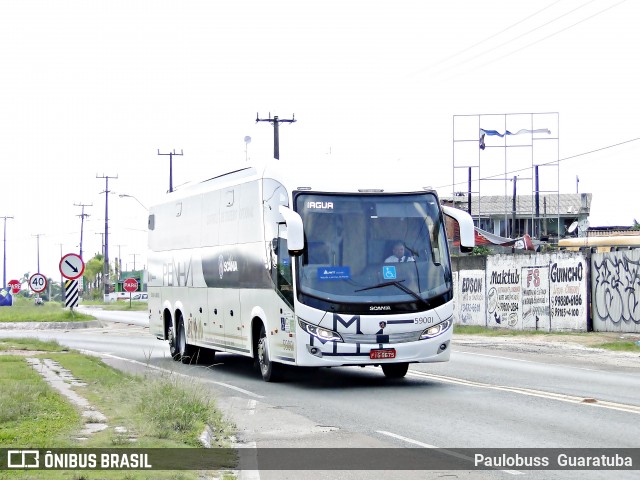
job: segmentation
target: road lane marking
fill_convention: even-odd
[[[410,370],[407,375],[416,378],[425,378],[437,381],[472,387],[501,391],[554,400],[575,404],[587,405],[597,407],[605,408],[629,413],[640,414],[640,406],[630,405],[564,394],[560,394],[544,391],[520,387],[513,387],[477,382],[451,377]]]
[[[438,451],[447,455],[466,460],[475,465],[474,459],[470,457],[453,451],[428,444],[406,437],[390,432],[379,430],[377,430],[378,433],[389,436],[420,447],[430,449],[437,449]],[[521,475],[525,473],[520,471],[514,470],[499,470],[508,473],[512,475]]]
[[[549,364],[543,362],[531,360],[519,359],[511,357],[485,354],[472,352],[462,351],[459,350],[454,353],[456,354],[471,355],[497,359],[502,360],[506,360],[525,363],[529,363],[534,365],[545,366]],[[558,364],[554,363],[551,365],[560,366],[566,368],[579,370],[593,372],[603,372],[603,370],[599,370],[594,368],[578,367],[573,365],[562,364]],[[615,372],[619,375],[626,373]]]
[[[107,353],[96,352],[88,350],[80,350],[80,352],[99,357],[107,357],[128,362],[148,368],[193,380],[195,378],[189,375],[180,373],[175,371],[159,367],[135,360],[125,358],[115,355]],[[263,396],[230,384],[196,377],[198,381],[209,383],[233,390],[254,398],[265,398]]]

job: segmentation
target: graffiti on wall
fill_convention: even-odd
[[[592,258],[592,287],[593,319],[594,329],[600,331],[633,331],[640,332],[640,249],[626,252],[611,252],[604,254],[595,254]]]
[[[496,259],[496,262],[487,262],[487,326],[511,328],[514,329],[521,328],[521,318],[520,314],[521,300],[521,289],[520,282],[521,274],[519,266],[512,264],[512,262],[506,262],[502,259]]]
[[[523,329],[530,329],[550,331],[551,327],[550,317],[549,294],[549,268],[547,264],[542,266],[535,266],[523,267],[521,271],[522,303],[522,325]]]
[[[492,255],[487,258],[485,271],[461,269],[455,276],[456,281],[454,285],[455,299],[454,321],[459,324],[483,325],[502,328],[553,331],[569,330],[586,331],[588,312],[588,280],[586,259],[582,253],[560,252],[555,254],[515,255]],[[640,267],[640,258],[635,266]],[[640,289],[637,297],[640,301]],[[635,271],[640,275],[640,268]],[[640,307],[635,310],[640,314]],[[640,281],[636,275],[636,282]]]
[[[552,326],[554,330],[585,330],[588,311],[586,262],[583,257],[559,257],[551,261],[549,273],[550,287],[550,302]]]
[[[469,270],[460,272],[458,283],[457,298],[457,310],[459,322],[464,325],[475,325],[486,326],[485,301],[485,287],[484,282],[485,274],[484,270]]]

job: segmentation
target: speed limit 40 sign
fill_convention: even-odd
[[[42,292],[46,289],[47,285],[47,280],[45,276],[39,273],[36,273],[30,277],[29,282],[29,288],[36,293]]]

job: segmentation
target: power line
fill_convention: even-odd
[[[444,68],[438,73],[442,73],[457,67],[468,63],[509,44],[517,40],[559,20],[594,2],[595,0],[590,1],[548,21],[528,31],[501,43],[492,49],[482,51],[476,55],[474,57]],[[620,2],[608,7],[573,24],[559,30],[544,37],[492,60],[482,62],[481,66],[484,67],[546,40],[574,27],[624,3],[626,0]],[[554,5],[554,3],[489,37],[471,46],[466,48],[447,58],[438,62],[432,66],[413,73],[408,76],[412,76],[423,71],[431,69],[435,66],[446,62],[505,32],[542,12],[544,10]]]
[[[575,23],[535,41],[499,57],[487,62],[485,62],[481,65],[484,67],[491,64],[501,60],[516,53],[542,42],[548,39],[574,27],[597,16],[626,2],[626,0],[623,0],[618,3],[604,9],[598,12]]]
[[[523,23],[562,1],[563,0],[556,0],[555,2],[545,7],[500,31],[472,45],[461,50],[454,54],[435,63],[430,66],[417,71],[410,75],[411,76],[426,70],[429,70],[437,66],[447,62],[476,47],[504,33],[518,25]],[[552,22],[548,22],[546,25]]]
[[[538,164],[538,166],[544,166],[558,164],[561,162],[606,150],[624,145],[633,142],[640,141],[640,137],[631,139],[614,144],[613,144],[593,150],[581,153],[560,159]],[[518,169],[498,174],[480,178],[476,181],[488,180],[501,177],[503,175],[507,175],[529,170],[532,167],[527,167]],[[455,183],[436,187],[436,189],[442,189],[467,183],[465,182],[457,182]],[[505,180],[509,180],[506,177]]]

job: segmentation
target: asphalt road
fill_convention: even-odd
[[[640,375],[637,355],[600,352],[577,347],[538,344],[517,338],[506,341],[475,337],[454,338],[452,360],[446,364],[412,365],[406,379],[387,381],[380,369],[352,367],[314,370],[292,369],[288,380],[280,383],[264,383],[254,369],[250,359],[228,354],[218,354],[212,365],[183,365],[170,359],[167,345],[151,336],[144,324],[145,312],[131,312],[119,319],[126,323],[105,322],[104,327],[56,331],[0,331],[4,337],[31,336],[56,340],[65,345],[99,355],[108,363],[128,371],[170,372],[191,379],[198,379],[206,390],[215,396],[220,407],[238,426],[238,444],[259,447],[333,448],[337,447],[390,448],[615,448],[638,448],[640,436]],[[518,474],[530,478],[638,478],[638,472],[574,471],[532,471],[500,468],[487,471],[458,471],[350,472],[314,471],[314,478],[510,478]],[[243,478],[300,478],[302,472],[244,471]]]

